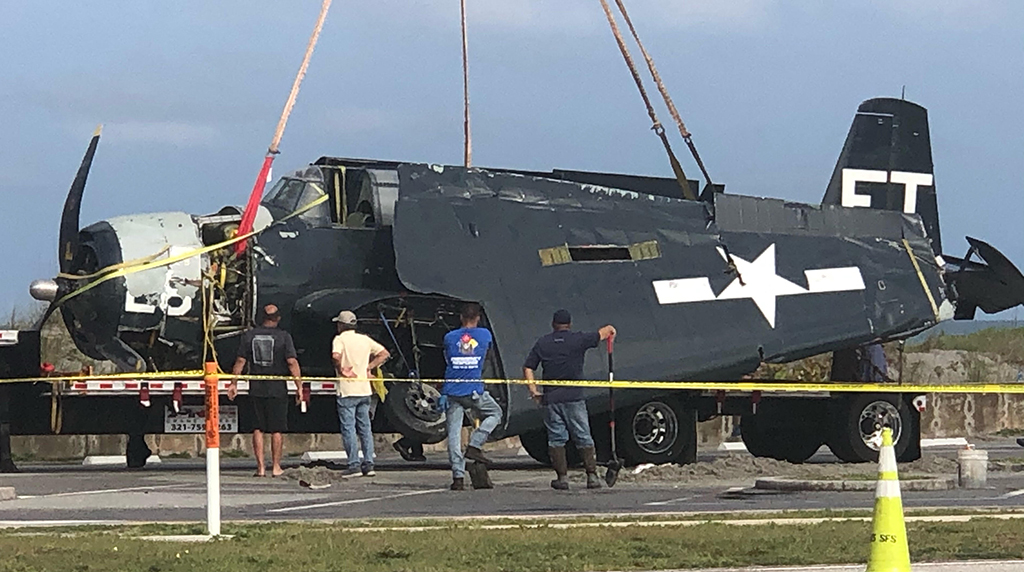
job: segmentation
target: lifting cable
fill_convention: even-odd
[[[642,43],[624,5],[624,0],[615,0],[621,14],[647,64],[649,70],[663,98],[664,102],[676,124],[682,137],[686,143],[705,180],[706,184],[710,187],[712,183],[710,176],[702,161],[692,140],[692,135],[686,128],[677,109],[674,104],[657,70],[653,60]]]
[[[464,107],[464,166],[467,168],[471,167],[472,159],[472,149],[470,121],[469,86],[467,21],[466,8],[466,0],[461,0],[461,19],[462,53],[463,85]]]
[[[624,41],[607,0],[600,0],[611,29],[622,55],[646,106],[648,114],[652,122],[652,129],[661,140],[668,156],[671,166],[684,197],[690,200],[696,200],[696,196],[690,186],[680,164],[672,150],[663,126],[658,119],[656,113],[644,86],[631,55]]]

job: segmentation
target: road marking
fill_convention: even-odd
[[[1007,499],[1022,495],[1024,495],[1024,488],[1019,490],[1015,490],[998,497],[998,499]]]
[[[645,503],[645,506],[663,506],[677,503],[688,500],[694,497],[691,496],[683,497],[662,501],[651,502]]]
[[[113,489],[106,489],[47,494],[43,495],[18,495],[18,499],[56,498],[61,497],[103,494],[114,494],[119,493],[158,490],[189,487],[193,485],[185,483],[178,483],[180,484],[150,486]]]
[[[438,489],[433,489],[409,492],[383,496],[359,499],[351,499],[347,500],[292,507],[288,507],[266,510],[270,513],[280,513],[297,511],[356,504],[399,498],[429,494],[450,490],[446,488],[440,488]]]

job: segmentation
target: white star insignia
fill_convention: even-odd
[[[735,264],[738,275],[717,297],[713,292],[707,277],[652,281],[659,303],[663,305],[724,300],[751,299],[756,305],[771,327],[776,327],[776,301],[778,296],[865,290],[863,279],[859,267],[828,268],[805,270],[808,288],[804,288],[778,275],[776,271],[776,261],[775,244],[771,244],[751,262],[734,255],[728,256],[722,248],[718,249],[723,258]]]

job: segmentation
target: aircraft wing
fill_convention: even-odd
[[[516,376],[535,339],[549,330],[553,310],[570,309],[576,329],[592,330],[611,322],[619,331],[616,347],[617,378],[650,380],[727,379],[753,371],[761,361],[788,361],[840,348],[910,335],[934,324],[948,307],[942,279],[919,217],[898,212],[791,204],[782,201],[719,194],[714,204],[661,197],[539,177],[423,165],[399,166],[400,190],[393,229],[397,272],[409,290],[482,302],[507,376]],[[606,374],[597,354],[587,361],[586,376],[599,379]]]

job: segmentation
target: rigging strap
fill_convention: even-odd
[[[607,0],[600,0],[614,37],[644,102],[652,122],[652,129],[661,140],[668,156],[671,167],[683,194],[686,199],[693,200],[697,198],[690,186],[680,164],[672,150],[663,126],[658,119],[656,113],[644,86],[628,48],[625,43]]]

